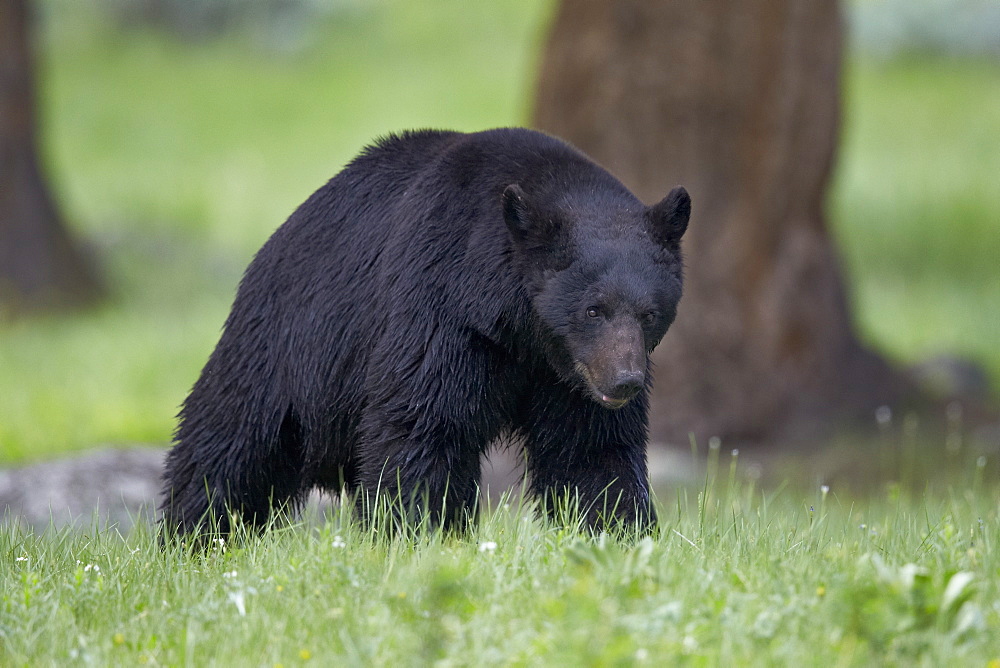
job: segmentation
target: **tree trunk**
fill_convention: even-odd
[[[54,205],[39,168],[35,130],[35,103],[33,85],[33,64],[29,31],[29,10],[26,0],[1,0],[0,5],[0,312],[75,305],[90,301],[100,294],[99,284],[92,268],[73,243]]]
[[[824,202],[838,138],[842,24],[836,0],[669,0],[564,0],[556,17],[543,59],[535,117],[537,127],[568,139],[606,167],[647,202],[658,201],[673,185],[684,184],[692,195],[694,214],[685,238],[686,282],[678,319],[654,355],[656,379],[652,398],[651,434],[654,441],[686,443],[691,432],[701,439],[717,435],[732,445],[765,441],[818,441],[819,427],[830,427],[850,413],[866,412],[902,396],[906,385],[880,358],[864,350],[853,333],[841,271],[824,219]]]

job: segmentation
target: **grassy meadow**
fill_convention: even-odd
[[[776,489],[714,448],[698,460],[702,484],[662,492],[658,536],[619,541],[552,526],[518,503],[501,504],[464,538],[428,532],[404,540],[361,530],[343,511],[195,553],[173,546],[162,550],[144,525],[123,537],[112,528],[38,532],[0,523],[0,665],[600,665],[955,665],[1000,667],[1000,498],[993,453],[973,452],[959,424],[930,447],[951,453],[946,475],[931,478],[904,431],[917,423],[895,420],[870,455],[890,460],[889,477],[862,495],[843,484],[793,478]],[[215,344],[241,273],[254,252],[294,208],[375,136],[415,126],[467,130],[528,122],[534,69],[550,4],[525,0],[343,3],[285,43],[272,44],[245,30],[204,41],[185,41],[142,28],[119,30],[90,3],[45,0],[39,71],[44,160],[62,210],[101,262],[112,297],[96,311],[0,323],[0,468],[106,444],[167,443],[179,404]],[[844,138],[829,209],[850,282],[858,324],[866,340],[904,365],[947,351],[983,364],[1000,391],[1000,63],[918,57],[880,62],[855,56],[846,67]]]

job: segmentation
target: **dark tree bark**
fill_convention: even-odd
[[[694,214],[685,240],[686,290],[677,321],[657,350],[651,428],[653,441],[685,443],[691,431],[701,439],[718,435],[730,443],[818,440],[820,427],[832,426],[849,414],[861,414],[905,394],[906,384],[883,360],[862,348],[853,331],[839,262],[824,220],[824,203],[838,138],[842,24],[836,0],[670,0],[563,0],[544,54],[537,94],[536,125],[575,144],[613,172],[647,202],[658,201],[673,185],[684,184],[692,195]]]
[[[16,311],[83,304],[100,295],[100,287],[93,269],[73,242],[55,206],[41,174],[37,153],[32,51],[29,30],[29,8],[26,0],[1,0],[0,5],[0,311]]]

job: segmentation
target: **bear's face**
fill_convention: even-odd
[[[504,191],[504,212],[522,275],[536,315],[544,331],[546,359],[563,380],[583,390],[603,406],[613,409],[622,407],[649,383],[649,356],[675,318],[682,290],[682,263],[679,245],[690,215],[690,200],[684,188],[674,189],[661,203],[647,208],[632,198],[592,198],[562,202],[546,209],[533,205],[520,187],[514,185]]]

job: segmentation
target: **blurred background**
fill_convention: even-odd
[[[641,118],[584,130],[560,130],[559,104],[548,94],[562,83],[582,90],[579,107],[628,94],[570,79],[574,51],[600,53],[608,64],[636,57],[621,44],[645,39],[641,11],[603,23],[620,27],[615,48],[595,48],[604,33],[575,22],[597,21],[612,3],[497,0],[488,3],[400,0],[34,0],[29,7],[39,177],[79,255],[84,287],[67,299],[41,299],[38,308],[8,285],[0,325],[0,467],[110,444],[167,444],[178,408],[216,342],[243,269],[254,253],[291,211],[377,135],[410,128],[433,127],[470,131],[503,125],[541,125],[580,145],[646,197],[661,184],[619,154],[600,155],[601,137],[642,137]],[[816,159],[830,163],[806,198],[818,202],[813,228],[827,230],[841,267],[851,335],[916,386],[928,411],[942,414],[959,396],[988,406],[1000,385],[1000,4],[987,0],[856,0],[841,4],[847,37],[830,36],[827,60],[844,63],[842,72],[805,70],[778,86],[822,84],[835,92],[821,108],[841,119],[839,134],[803,135],[804,150],[833,141]],[[706,420],[696,428],[699,438],[723,437],[725,443],[768,442],[769,429]],[[0,255],[11,267],[29,254],[8,223],[0,223]],[[662,83],[718,93],[726,83],[673,76]],[[788,145],[773,142],[790,175],[807,168]],[[723,309],[695,286],[690,311]],[[8,202],[20,182],[7,162],[0,183]],[[797,40],[804,63],[811,61],[809,23]],[[0,50],[8,76],[14,60],[8,41]],[[0,20],[9,31],[15,19],[6,2]],[[720,68],[741,54],[720,48]],[[700,256],[688,252],[688,262],[698,281]],[[683,413],[662,434],[685,429]],[[705,209],[694,191],[696,228]],[[801,431],[786,430],[773,438],[796,440]],[[700,34],[695,15],[685,35]],[[875,382],[860,375],[844,384]],[[753,52],[767,58],[769,42]]]

